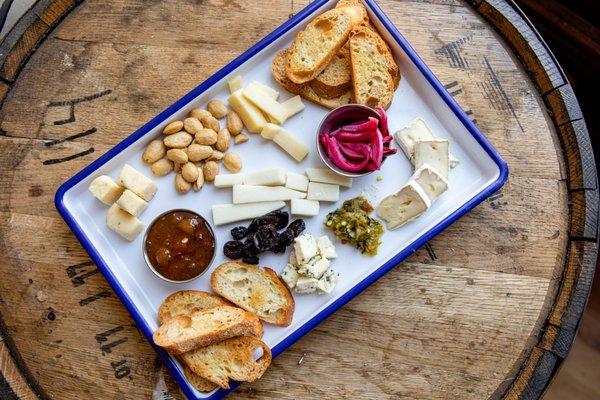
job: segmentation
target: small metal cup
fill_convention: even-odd
[[[316,145],[319,155],[325,164],[333,171],[340,175],[353,178],[365,176],[376,171],[368,171],[357,173],[349,172],[341,169],[334,164],[328,156],[326,151],[320,142],[319,138],[322,132],[331,132],[345,125],[360,121],[364,121],[371,117],[375,118],[379,121],[381,121],[379,114],[373,109],[367,106],[356,104],[348,104],[336,108],[331,111],[325,116],[320,125],[316,137]],[[386,160],[385,155],[382,162]]]
[[[186,209],[174,209],[166,211],[155,217],[146,229],[142,244],[143,255],[147,265],[154,274],[161,279],[167,282],[179,284],[191,282],[203,275],[207,272],[214,261],[218,247],[216,236],[212,227],[204,217],[198,213],[194,211]],[[215,245],[215,250],[209,263],[205,269],[201,273],[194,277],[186,280],[179,281],[166,278],[157,271],[152,264],[149,258],[146,246],[146,240],[149,232],[155,222],[165,215],[174,212],[187,212],[195,215],[204,220],[213,238]]]

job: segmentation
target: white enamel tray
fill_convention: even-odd
[[[218,98],[226,102],[228,95],[227,80],[241,73],[245,83],[256,80],[282,91],[281,101],[293,96],[279,86],[270,74],[271,60],[278,51],[289,46],[295,34],[317,15],[335,6],[335,0],[317,0],[232,62],[65,183],[57,191],[55,202],[58,210],[129,311],[148,340],[152,343],[152,333],[158,327],[157,310],[164,298],[175,291],[187,289],[210,290],[208,273],[188,284],[169,284],[155,276],[146,265],[142,254],[143,232],[132,242],[128,242],[106,227],[105,220],[107,208],[89,193],[88,186],[96,176],[106,174],[116,178],[125,162],[154,179],[160,189],[140,218],[146,226],[159,214],[174,208],[183,208],[195,210],[212,222],[211,209],[212,204],[231,203],[231,189],[215,189],[212,184],[205,184],[201,191],[180,195],[175,192],[173,174],[160,178],[153,177],[148,166],[142,163],[141,155],[147,143],[159,136],[164,126],[174,120],[183,119],[192,108],[205,105],[209,99]],[[467,117],[373,0],[364,0],[372,22],[390,45],[401,71],[401,80],[392,104],[388,111],[390,131],[394,132],[418,117],[423,117],[438,136],[450,139],[452,152],[461,162],[450,174],[450,189],[436,201],[428,212],[415,221],[393,231],[386,231],[376,257],[363,256],[353,248],[335,241],[338,257],[331,266],[342,275],[336,289],[329,295],[295,295],[296,307],[292,324],[284,328],[266,325],[263,339],[276,356],[336,310],[462,215],[496,191],[508,178],[508,167],[495,150]],[[302,174],[307,167],[325,167],[319,159],[315,145],[315,131],[328,110],[305,101],[306,109],[286,122],[283,126],[311,149],[308,157],[298,164],[273,143],[253,134],[248,142],[234,147],[244,161],[243,173],[276,166]],[[306,219],[307,231],[314,235],[333,234],[322,227],[325,215],[341,205],[344,200],[363,194],[375,205],[387,195],[397,191],[412,174],[412,166],[400,149],[397,155],[388,158],[381,171],[355,180],[352,189],[341,188],[340,201],[334,204],[321,202],[321,215]],[[188,384],[178,363],[157,347],[158,353],[189,399],[220,398],[229,392],[220,390],[207,394],[199,393]],[[215,227],[219,249],[211,270],[226,260],[221,251],[221,245],[230,239],[229,231],[235,224]],[[260,256],[261,266],[270,266],[278,272],[285,266],[288,256],[265,253]]]

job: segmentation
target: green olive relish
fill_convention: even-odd
[[[343,243],[350,243],[362,252],[373,256],[377,254],[378,247],[381,243],[381,236],[384,231],[382,223],[368,215],[374,209],[364,197],[360,196],[346,201],[345,201],[341,207],[327,215],[325,222],[325,226],[333,230],[336,237]]]

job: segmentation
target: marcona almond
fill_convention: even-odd
[[[163,134],[168,135],[176,133],[182,130],[183,128],[183,122],[181,121],[174,121],[170,123],[163,129]]]
[[[244,134],[240,134],[236,136],[235,135],[234,141],[236,145],[242,143],[246,142],[250,139]]]
[[[181,173],[183,178],[187,181],[191,183],[195,182],[198,178],[198,167],[193,164],[194,163],[188,162],[187,163],[183,165]]]
[[[187,182],[183,177],[181,173],[176,174],[175,183],[176,190],[177,192],[183,194],[188,192],[191,188],[191,183]]]
[[[193,135],[194,135],[203,128],[202,124],[197,118],[189,117],[190,118],[186,118],[183,122],[184,125],[184,129],[189,133]]]
[[[217,134],[214,130],[207,128],[202,128],[195,136],[195,140],[198,144],[205,145],[212,145],[216,143],[217,139]]]
[[[198,143],[192,143],[187,149],[187,153],[189,161],[196,162],[209,158],[212,154],[213,150],[210,146],[197,144]]]
[[[166,147],[173,148],[184,148],[188,146],[192,142],[193,138],[189,133],[181,131],[181,132],[176,133],[166,136],[163,140]],[[216,134],[215,136],[215,142],[216,140]]]
[[[188,160],[188,155],[185,150],[181,149],[171,149],[166,152],[167,156],[168,159],[179,164],[184,164],[189,161]]]
[[[149,143],[144,152],[142,156],[142,160],[146,163],[153,163],[159,160],[165,156],[166,148],[162,140],[154,140]]]
[[[203,168],[203,172],[204,180],[208,182],[213,182],[216,176],[219,172],[219,168],[218,164],[214,161],[209,161],[204,164]]]
[[[215,148],[219,151],[223,152],[227,150],[229,148],[231,136],[227,128],[220,130],[217,135],[217,140],[215,144]]]
[[[198,174],[199,172],[198,179],[194,183],[192,186],[193,190],[195,191],[199,191],[203,185],[204,183],[204,176],[202,168],[198,167]]]
[[[229,152],[224,155],[223,162],[224,165],[229,171],[234,172],[239,172],[242,168],[242,161],[240,157],[237,153],[233,152]]]
[[[220,126],[219,122],[216,118],[211,115],[212,116],[204,117],[201,120],[202,125],[206,128],[212,129],[213,131],[217,132],[220,130]]]
[[[230,134],[235,136],[240,134],[242,131],[244,127],[243,122],[235,111],[231,111],[227,114],[226,123],[227,129],[229,130]]]
[[[179,173],[181,170],[181,164],[177,163],[173,163],[173,170],[175,173]]]
[[[206,110],[205,110],[201,108],[195,108],[189,113],[189,117],[193,117],[199,119],[197,120],[202,120],[203,117],[207,117],[212,116],[212,114]]]
[[[167,159],[163,158],[155,162],[151,165],[151,170],[154,175],[158,177],[160,177],[166,175],[172,171],[174,167],[173,162]]]
[[[220,119],[226,116],[228,111],[226,105],[221,101],[217,99],[214,99],[209,101],[207,105],[207,109],[215,118]]]
[[[217,150],[214,150],[212,154],[209,158],[208,160],[211,161],[219,161],[223,159],[225,154]]]

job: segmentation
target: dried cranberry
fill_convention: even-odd
[[[223,251],[225,256],[231,259],[238,259],[242,257],[243,243],[239,241],[227,241],[223,247]]]
[[[259,259],[257,256],[254,256],[250,257],[246,257],[242,258],[242,262],[249,264],[253,264],[256,265],[259,263]]]
[[[247,228],[243,226],[239,226],[234,228],[230,231],[232,237],[236,240],[240,240],[247,236]]]
[[[305,223],[302,219],[295,219],[288,227],[288,229],[292,230],[293,234],[294,232],[294,237],[296,237],[300,235],[305,229],[306,228]]]
[[[257,246],[259,250],[263,251],[268,249],[276,244],[278,235],[275,226],[270,224],[259,226],[255,235],[257,242]]]

